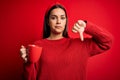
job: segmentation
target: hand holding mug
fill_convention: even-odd
[[[22,59],[26,62],[28,62],[28,61],[32,63],[34,63],[38,61],[41,55],[42,51],[42,47],[40,47],[36,45],[28,45],[28,47],[26,48],[22,45],[20,50]]]
[[[27,48],[26,50],[25,46],[22,45],[20,49],[20,55],[25,62],[27,62],[27,58],[28,54],[27,53]]]

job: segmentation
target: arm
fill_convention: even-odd
[[[38,62],[34,63],[32,63],[28,60],[28,56],[26,48],[23,46],[22,45],[20,50],[21,54],[21,57],[24,61],[24,65],[22,66],[24,66],[23,79],[24,80],[36,80],[37,73],[38,69]]]
[[[27,62],[28,63],[24,63],[24,69],[23,76],[24,80],[36,80],[37,74],[37,66],[39,66],[35,63],[31,63]]]
[[[110,49],[111,45],[112,47],[112,42],[113,38],[111,34],[106,30],[96,25],[89,22],[87,22],[85,30],[85,33],[90,34],[92,36],[92,40],[91,38],[88,42],[89,51],[90,49],[90,54],[91,56],[97,54],[101,53],[109,49]]]
[[[109,49],[110,49],[112,42],[112,35],[104,29],[100,27],[89,22],[85,22],[81,20],[78,20],[78,21],[73,28],[73,32],[76,32],[74,33],[78,32],[80,35],[81,42],[82,40],[84,44],[85,43],[88,50],[89,53],[90,51],[90,55],[93,55],[101,53]],[[92,36],[92,38],[86,39],[84,40],[83,36],[83,32],[84,32]]]

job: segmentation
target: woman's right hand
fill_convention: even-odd
[[[27,48],[26,50],[25,46],[22,45],[20,49],[20,53],[21,57],[25,62],[26,63],[28,59]]]

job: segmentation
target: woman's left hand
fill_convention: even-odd
[[[84,41],[84,38],[83,33],[85,29],[86,25],[86,23],[82,20],[78,20],[74,25],[72,29],[73,32],[75,33],[79,33],[81,41]]]

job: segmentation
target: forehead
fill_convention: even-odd
[[[65,15],[65,11],[63,9],[59,8],[56,8],[52,10],[50,14],[51,15]]]

